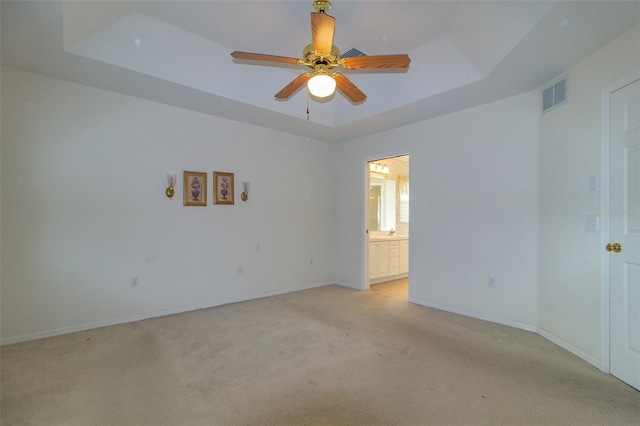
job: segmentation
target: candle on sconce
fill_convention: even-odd
[[[245,203],[246,201],[247,203],[250,184],[250,182],[249,181],[243,181],[242,183],[243,187],[243,191],[241,194],[241,198]]]
[[[165,192],[167,197],[171,199],[174,195],[175,194],[174,187],[176,182],[177,176],[178,175],[167,174],[167,179],[169,186],[166,190]]]

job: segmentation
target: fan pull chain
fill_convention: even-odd
[[[309,94],[307,91],[307,106],[306,110],[307,118],[307,122],[309,119]]]

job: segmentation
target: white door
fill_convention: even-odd
[[[610,241],[606,248],[609,252],[610,308],[610,367],[612,374],[634,387],[640,389],[640,79],[611,94],[610,128],[611,152],[610,210],[609,214],[610,228]]]

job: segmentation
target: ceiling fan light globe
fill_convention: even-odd
[[[336,85],[336,81],[331,76],[324,74],[319,74],[311,78],[308,82],[308,87],[309,91],[312,95],[317,97],[322,98],[329,96],[335,92]]]

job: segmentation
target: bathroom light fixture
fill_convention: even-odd
[[[172,199],[175,193],[174,188],[177,177],[177,175],[175,175],[167,174],[167,179],[169,186],[166,190],[165,193],[168,198]]]
[[[370,171],[376,173],[383,174],[385,175],[389,173],[389,169],[387,165],[385,164],[383,165],[379,163],[370,163]]]
[[[248,198],[250,183],[249,181],[244,181],[242,182],[243,188],[243,192],[241,193],[241,197],[242,201],[247,202]]]

